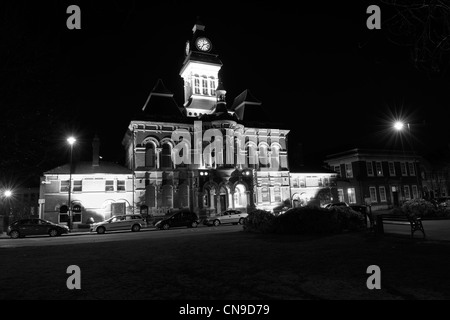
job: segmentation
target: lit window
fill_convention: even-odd
[[[384,186],[380,186],[379,188],[380,200],[382,202],[386,202],[387,200],[386,195],[386,191]]]
[[[214,79],[210,79],[210,93],[211,95],[215,95],[216,93],[216,88],[215,81]]]
[[[208,95],[208,83],[207,79],[202,79],[202,91],[203,95]]]
[[[199,78],[195,77],[194,80],[194,93],[196,94],[200,94],[200,82]]]
[[[348,201],[351,205],[352,204],[356,203],[356,197],[355,188],[348,188],[347,191],[348,197]]]
[[[383,176],[383,174],[382,163],[380,162],[376,162],[376,172],[377,176]]]
[[[372,203],[376,203],[377,201],[376,188],[374,187],[369,187],[370,198]]]
[[[372,176],[374,175],[373,170],[372,162],[368,161],[367,163],[366,161],[367,168],[367,172],[368,176]]]

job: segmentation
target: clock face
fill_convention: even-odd
[[[196,40],[196,45],[199,50],[204,51],[210,51],[212,46],[211,47],[211,42],[206,38],[205,37],[201,37]]]
[[[186,49],[186,55],[188,55],[190,50],[190,45],[188,40],[186,43],[185,51]]]

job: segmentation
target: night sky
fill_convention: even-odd
[[[275,122],[282,122],[291,129],[289,139],[291,155],[298,143],[302,143],[305,161],[320,164],[326,154],[357,147],[395,148],[412,146],[420,153],[426,154],[437,149],[449,149],[449,84],[450,38],[446,39],[450,9],[440,6],[427,24],[427,9],[415,9],[412,1],[404,1],[412,6],[412,11],[390,5],[387,1],[360,1],[356,4],[324,3],[301,5],[287,2],[169,1],[145,5],[135,1],[74,1],[49,1],[45,4],[29,1],[13,1],[0,4],[0,106],[2,113],[0,133],[1,173],[18,183],[68,161],[67,135],[74,134],[78,140],[74,155],[81,160],[90,160],[92,136],[97,133],[101,140],[101,154],[104,160],[123,163],[125,154],[121,142],[133,114],[139,112],[159,77],[173,93],[179,105],[183,104],[183,83],[179,73],[184,57],[185,42],[191,38],[193,26],[199,16],[223,65],[220,75],[227,92],[227,101],[230,108],[237,94],[248,88],[263,104],[263,108]],[[81,7],[81,30],[67,30],[66,25],[66,7],[75,3]],[[368,30],[366,7],[377,3],[381,9],[382,30]],[[411,141],[391,130],[392,121],[401,117],[411,124]]]

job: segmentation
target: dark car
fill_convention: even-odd
[[[155,225],[156,228],[167,230],[172,227],[193,227],[193,228],[197,227],[199,223],[199,219],[197,215],[193,212],[188,210],[182,210],[174,213],[167,218],[164,219],[157,222]]]
[[[326,207],[323,208],[331,209],[337,207],[349,207],[349,205],[345,202],[338,202],[334,203],[330,203],[324,206]]]
[[[24,219],[16,221],[8,227],[7,233],[11,238],[15,238],[24,237],[30,235],[48,235],[52,237],[59,236],[63,234],[69,233],[69,229],[67,226],[63,225],[56,224],[49,221],[33,218],[35,219]]]

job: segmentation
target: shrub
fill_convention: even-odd
[[[340,229],[343,230],[356,231],[364,229],[365,225],[365,217],[363,214],[348,207],[343,207],[336,206],[332,210],[336,212],[339,225]]]
[[[418,217],[422,218],[427,217],[435,217],[438,215],[438,211],[431,202],[427,201],[423,199],[412,199],[414,200],[409,200],[403,203],[401,207],[401,211],[405,214],[410,217]]]
[[[244,227],[243,225],[244,230],[252,232],[258,232],[267,233],[273,231],[273,223],[275,216],[271,212],[263,210],[258,209],[250,213],[247,217],[244,222]]]
[[[309,206],[292,209],[277,217],[274,222],[274,232],[282,234],[321,234],[334,233],[339,231],[337,214],[331,210]]]

